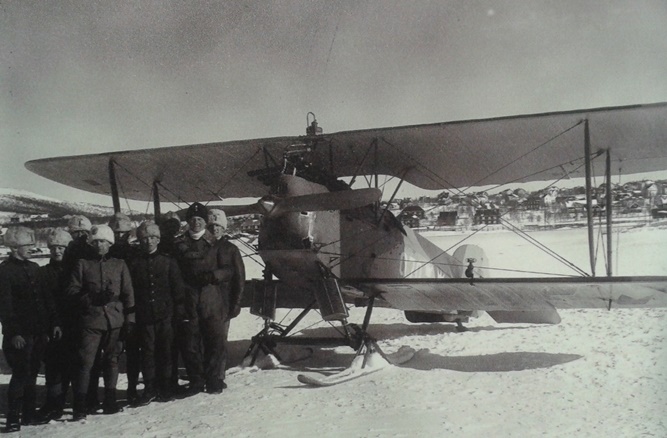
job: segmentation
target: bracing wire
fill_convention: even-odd
[[[562,131],[530,150],[525,153],[511,159],[504,165],[500,167],[494,171],[488,174],[483,178],[479,180],[467,187],[464,191],[470,189],[471,187],[479,185],[481,183],[487,178],[493,175],[510,166],[553,141],[563,135],[580,125],[585,121],[581,120],[570,127]]]
[[[446,253],[452,249],[456,246],[461,244],[466,240],[470,238],[478,232],[487,227],[485,226],[464,238],[459,241],[433,258],[409,273],[406,277],[411,275],[415,272],[442,255],[442,254]],[[559,181],[566,177],[568,175],[564,175],[554,181],[545,188],[548,188],[554,185]],[[581,274],[585,276],[588,275],[581,269],[572,264],[573,269]],[[574,169],[575,171],[581,168],[585,163],[581,163],[578,167]],[[552,257],[558,258],[557,254],[552,251]],[[503,216],[508,213],[507,211]],[[568,265],[570,262],[567,262]],[[509,224],[509,222],[506,223]]]

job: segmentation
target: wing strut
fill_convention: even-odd
[[[613,238],[612,233],[612,203],[611,180],[611,153],[610,149],[607,149],[606,154],[606,166],[605,171],[606,175],[605,192],[605,205],[607,236],[607,276],[612,277],[612,242]]]
[[[592,202],[592,194],[591,177],[592,173],[591,156],[591,148],[590,139],[589,122],[586,118],[584,128],[585,177],[586,195],[587,228],[588,226],[588,239],[589,255],[591,270],[591,275],[595,278],[595,265],[594,242],[593,217]]]
[[[108,165],[109,180],[111,191],[113,206],[115,214],[120,212],[120,203],[117,182],[115,168],[115,163],[113,159],[110,159]]]
[[[388,201],[385,208],[382,212],[378,219],[377,223],[380,224],[385,214],[385,213],[389,208],[389,206],[393,201],[405,178],[405,177],[410,169],[411,168],[406,168],[395,190]]]
[[[159,181],[155,180],[154,182],[153,180],[153,193],[154,215],[155,221],[157,224],[161,217],[160,201],[158,185],[159,185]]]

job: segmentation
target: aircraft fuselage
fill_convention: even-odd
[[[391,212],[382,210],[376,205],[370,205],[352,210],[335,210],[286,213],[276,217],[265,217],[260,233],[258,251],[273,274],[282,281],[291,284],[309,282],[323,276],[329,274],[341,279],[354,278],[438,278],[455,276],[447,264],[436,265],[432,263],[433,256],[428,254],[412,230],[404,229]],[[325,187],[293,175],[280,175],[282,196],[295,196],[329,192]]]

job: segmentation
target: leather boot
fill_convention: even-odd
[[[174,394],[172,392],[172,386],[170,382],[165,380],[159,382],[158,387],[158,395],[157,400],[160,402],[169,402],[175,400]]]
[[[73,406],[73,420],[76,421],[86,419],[87,415],[86,400],[86,393],[79,393],[74,395]]]
[[[136,385],[128,385],[127,394],[126,399],[127,397],[127,403],[131,406],[133,406],[137,404],[140,400],[136,387]]]
[[[34,389],[28,389],[24,391],[21,421],[21,425],[27,425],[46,424],[46,421],[38,416],[36,405],[36,395]]]
[[[13,413],[7,413],[6,424],[4,430],[5,433],[16,432],[20,431],[21,425],[20,414],[17,412]]]
[[[52,420],[61,418],[63,413],[63,409],[60,403],[60,396],[47,395],[46,403],[37,411],[35,419],[40,423],[47,423]]]
[[[85,403],[88,414],[96,414],[98,409],[100,408],[100,405],[98,397],[98,392],[96,388],[90,388],[86,396]]]
[[[110,389],[106,388],[104,393],[103,410],[103,414],[114,414],[119,412],[120,410],[117,403],[116,396],[116,389]]]
[[[138,399],[137,404],[139,406],[145,406],[156,400],[157,394],[154,381],[146,381],[145,384],[144,390],[141,397]]]
[[[23,403],[23,399],[10,396],[8,402],[8,410],[6,418],[6,424],[3,430],[5,432],[13,432],[20,431],[21,427],[21,412]]]

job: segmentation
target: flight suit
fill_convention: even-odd
[[[175,243],[175,252],[185,283],[185,310],[186,318],[182,328],[185,334],[185,342],[183,354],[192,393],[205,389],[209,392],[216,393],[222,391],[221,368],[225,354],[224,327],[229,311],[230,298],[227,289],[226,283],[230,282],[234,274],[233,265],[229,262],[219,264],[225,251],[219,249],[216,238],[207,230],[197,241],[187,233],[179,238]]]
[[[240,305],[245,283],[245,268],[241,254],[238,248],[224,237],[217,241],[215,254],[216,258],[216,265],[221,266],[230,267],[233,271],[229,281],[223,281],[219,283],[222,293],[228,296],[228,309],[226,313],[226,320],[223,329],[223,336],[225,344],[220,373],[220,378],[224,381],[226,374],[228,355],[227,341],[230,324],[230,320],[235,317],[240,313]]]

